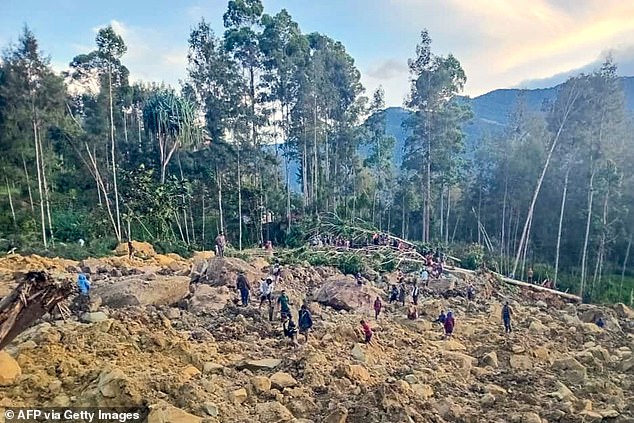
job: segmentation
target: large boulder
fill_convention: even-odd
[[[111,273],[115,267],[101,259],[93,258],[89,258],[81,261],[79,265],[82,272],[90,274],[107,273]]]
[[[613,307],[618,317],[622,318],[623,319],[634,319],[634,310],[633,310],[626,305],[622,303],[618,303],[613,306]]]
[[[332,307],[336,310],[344,310],[349,311],[363,309],[372,309],[373,303],[376,297],[381,295],[381,292],[374,288],[367,285],[359,286],[353,277],[335,277],[326,281],[315,294],[315,300],[321,304]]]
[[[256,288],[257,281],[265,276],[262,270],[238,258],[218,257],[212,257],[205,261],[194,262],[191,272],[191,282],[208,284],[214,286],[235,286],[238,273],[243,271],[249,282],[253,285],[252,288]]]
[[[134,256],[139,258],[146,259],[151,258],[156,256],[156,252],[151,244],[146,242],[132,241],[134,252]],[[118,244],[114,251],[115,255],[120,256],[127,256],[129,252],[127,242]]]
[[[101,296],[102,304],[114,308],[129,306],[164,305],[169,305],[176,304],[189,294],[189,278],[182,276],[157,276],[152,280],[145,280],[133,277],[120,278],[113,281],[105,281],[95,285],[91,293],[97,296]]]
[[[218,287],[214,287],[204,284],[196,284],[191,287],[195,286],[193,294],[189,301],[188,310],[193,313],[206,312],[223,309],[229,300],[235,296],[235,291],[231,290],[226,286]]]
[[[272,401],[274,402],[269,402],[257,404],[256,407],[257,421],[264,423],[272,423],[289,422],[295,419],[293,415],[284,405],[276,401]]]
[[[6,352],[0,351],[0,386],[6,386],[14,384],[21,375],[21,369],[17,362]]]
[[[151,410],[147,419],[147,423],[200,423],[204,420],[197,416],[188,413],[165,402],[158,403],[160,404],[150,406]]]

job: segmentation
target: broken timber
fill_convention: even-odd
[[[71,280],[55,281],[47,272],[29,272],[24,275],[16,288],[8,295],[0,300],[0,350],[9,344],[12,340],[45,314],[50,312],[65,299],[75,292],[75,287]]]
[[[537,285],[531,284],[513,279],[504,276],[498,273],[490,272],[499,278],[502,282],[513,285],[521,287],[530,289],[537,292],[546,292],[563,298],[575,302],[582,303],[582,298],[576,295],[571,294],[553,289],[544,287]]]

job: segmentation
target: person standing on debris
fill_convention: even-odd
[[[427,269],[427,267],[423,267],[422,271],[421,272],[421,277],[422,283],[424,286],[428,286],[429,282],[429,273]]]
[[[223,232],[220,232],[216,238],[215,240],[216,246],[216,255],[220,257],[224,257],[224,252],[226,244],[226,239]]]
[[[505,333],[511,333],[512,331],[511,319],[513,315],[513,311],[509,304],[508,300],[504,305],[502,309],[502,317],[505,329]]]
[[[405,306],[406,296],[406,290],[404,282],[403,284],[402,282],[399,288],[399,302],[401,302],[402,306]]]
[[[467,297],[468,301],[474,301],[475,299],[476,292],[473,283],[469,283],[468,287],[467,288]]]
[[[377,296],[373,305],[375,313],[375,320],[378,320],[379,315],[382,309],[382,302],[380,297],[378,296]]]
[[[297,339],[297,333],[298,331],[297,326],[293,320],[292,315],[289,313],[288,319],[283,321],[283,327],[284,335],[290,339],[292,343],[295,347],[299,346]]]
[[[372,330],[365,320],[361,320],[360,322],[365,338],[365,343],[368,344],[370,343],[373,335],[373,331]]]
[[[527,280],[529,284],[531,284],[533,283],[533,279],[534,273],[532,268],[529,268],[527,272]]]
[[[444,324],[445,338],[452,336],[455,326],[455,319],[452,312],[450,310],[447,314]]]
[[[443,327],[446,320],[446,316],[444,310],[441,310],[441,311],[437,319],[432,322],[433,323],[439,323],[443,325]]]
[[[390,292],[389,303],[396,302],[398,299],[398,289],[396,285],[392,285],[391,291]]]
[[[418,299],[420,291],[419,292],[419,287],[418,287],[415,282],[414,285],[412,289],[412,294],[413,304],[416,305],[418,304]]]
[[[300,309],[299,314],[298,322],[299,326],[299,333],[304,335],[306,343],[308,341],[308,333],[313,325],[312,317],[310,312],[305,304],[303,304]]]
[[[131,260],[134,256],[134,252],[135,252],[133,244],[131,240],[128,240],[127,244],[128,250],[128,258]]]
[[[291,312],[289,304],[290,301],[288,296],[287,295],[285,290],[282,290],[281,294],[278,299],[277,302],[280,306],[281,318],[282,321],[284,321],[291,316]]]
[[[83,273],[79,274],[77,284],[80,293],[78,300],[78,309],[83,312],[87,312],[89,308],[90,302],[90,297],[89,293],[91,288],[91,283]]]
[[[237,286],[236,286],[240,293],[242,305],[246,307],[249,301],[249,296],[250,286],[248,281],[244,273],[245,272],[240,272],[237,279]]]
[[[261,281],[259,289],[260,293],[260,301],[259,310],[266,300],[267,302],[268,300],[269,308],[272,304],[272,297],[271,299],[273,288],[273,279],[270,277],[265,278],[267,279]]]

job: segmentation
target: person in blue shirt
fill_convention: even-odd
[[[91,283],[84,274],[79,274],[77,282],[77,285],[80,293],[76,301],[77,307],[79,311],[83,312],[88,311],[90,302],[90,298],[89,294],[91,287]]]
[[[444,324],[446,320],[446,316],[444,310],[441,310],[440,314],[437,319],[432,322],[435,323],[439,323],[443,325],[445,325]]]

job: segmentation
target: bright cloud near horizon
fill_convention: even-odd
[[[531,88],[551,86],[564,80],[568,75],[596,68],[608,53],[613,55],[622,75],[634,75],[634,2],[622,0],[324,0],[317,2],[282,0],[263,0],[266,13],[273,14],[285,7],[305,33],[318,31],[342,42],[355,60],[368,94],[380,85],[384,88],[388,106],[401,106],[409,90],[407,59],[413,56],[420,31],[427,27],[433,40],[432,49],[435,54],[452,54],[460,60],[468,78],[464,94],[476,96],[498,88],[524,87]],[[222,17],[228,0],[183,0],[179,2],[156,0],[85,2],[78,0],[2,0],[0,6],[0,47],[16,40],[23,25],[27,24],[35,33],[44,52],[51,56],[54,67],[63,70],[75,55],[93,50],[96,29],[109,23],[123,37],[129,49],[123,59],[134,80],[162,82],[175,86],[186,77],[186,48],[190,29],[203,17],[212,24],[217,35],[223,34]]]

